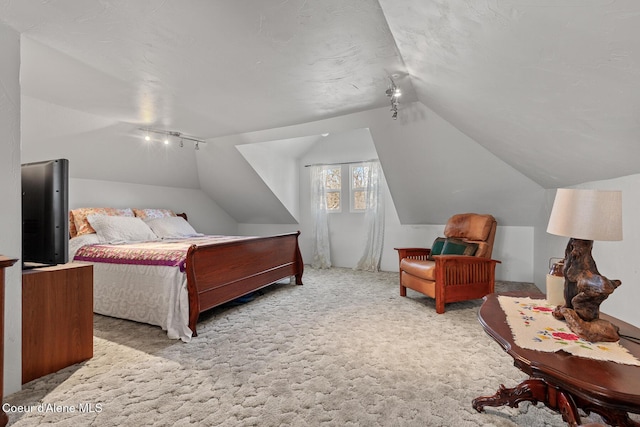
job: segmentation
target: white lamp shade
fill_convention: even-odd
[[[621,191],[589,190],[578,189],[558,189],[555,198],[548,225],[547,232],[551,234],[573,238],[587,240],[613,241],[622,240],[622,196]]]

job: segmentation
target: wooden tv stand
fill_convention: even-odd
[[[640,414],[640,366],[622,364],[613,362],[579,357],[562,351],[550,353],[522,348],[515,344],[511,330],[496,294],[491,294],[486,296],[478,314],[480,322],[487,333],[498,342],[514,360],[514,365],[531,377],[513,388],[500,387],[495,395],[475,398],[472,406],[478,411],[482,411],[485,406],[504,406],[517,407],[521,401],[541,402],[551,409],[558,411],[570,427],[581,425],[579,407],[588,413],[597,413],[610,425],[629,427],[640,427],[640,423],[630,418],[629,413]],[[640,337],[640,329],[610,316],[601,313],[601,317],[619,326],[621,335]],[[640,358],[640,343],[622,337],[619,342],[635,357]],[[504,293],[509,296],[539,298],[539,296],[520,293]]]
[[[89,264],[71,263],[54,266],[23,270],[22,281],[22,384],[32,380],[93,357],[93,266]]]

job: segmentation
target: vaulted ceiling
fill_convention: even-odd
[[[23,34],[22,85],[24,108],[30,112],[30,127],[22,131],[29,139],[43,136],[101,158],[119,168],[141,168],[114,154],[119,143],[124,151],[138,126],[172,129],[207,139],[307,123],[389,106],[385,93],[391,75],[403,92],[401,107],[417,100],[495,156],[544,189],[640,173],[640,85],[640,2],[633,0],[318,0],[224,0],[212,2],[193,0],[20,0],[0,0],[0,20]],[[183,167],[172,176],[172,186],[198,187],[197,172]],[[159,168],[150,168],[138,182],[163,183]],[[176,155],[171,163],[193,162],[193,152]],[[65,125],[54,130],[42,120],[45,116]],[[94,170],[79,170],[78,174],[107,179]],[[76,143],[67,133],[86,136]],[[57,106],[53,115],[46,105]]]

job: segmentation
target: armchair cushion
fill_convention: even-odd
[[[482,257],[489,258],[491,257],[492,245],[491,245],[486,242],[472,242],[476,244],[477,244],[477,249],[474,256],[478,257]]]
[[[444,233],[446,237],[457,238],[473,241],[486,241],[488,238],[493,224],[495,220],[492,215],[468,214],[457,214],[451,217],[446,224]]]
[[[495,235],[496,227],[496,220],[492,215],[484,214],[465,213],[453,215],[446,224],[444,232],[445,237],[450,238],[456,238],[468,242],[475,243],[478,245],[474,256],[490,258],[491,257]]]
[[[410,275],[418,277],[426,280],[435,281],[435,261],[431,260],[418,260],[405,258],[401,260],[400,266],[400,270],[410,274]]]

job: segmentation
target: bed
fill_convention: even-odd
[[[188,342],[197,334],[197,322],[201,313],[285,279],[302,286],[303,262],[298,243],[300,231],[265,237],[225,236],[206,236],[196,232],[188,224],[186,214],[176,215],[169,211],[166,215],[174,218],[170,221],[182,221],[179,227],[188,227],[189,231],[182,236],[164,235],[151,224],[170,220],[143,216],[136,209],[82,208],[81,213],[70,211],[70,259],[74,262],[90,262],[94,267],[94,312],[106,315],[160,326],[167,331],[168,337]],[[120,217],[127,217],[126,224],[133,223],[133,217],[137,218],[136,227],[143,223],[149,225],[156,234],[147,236],[127,235],[120,226],[125,220]],[[113,230],[115,223],[118,237],[114,242],[113,231],[103,231],[101,222],[108,222]],[[92,231],[87,232],[76,218],[83,218]]]

